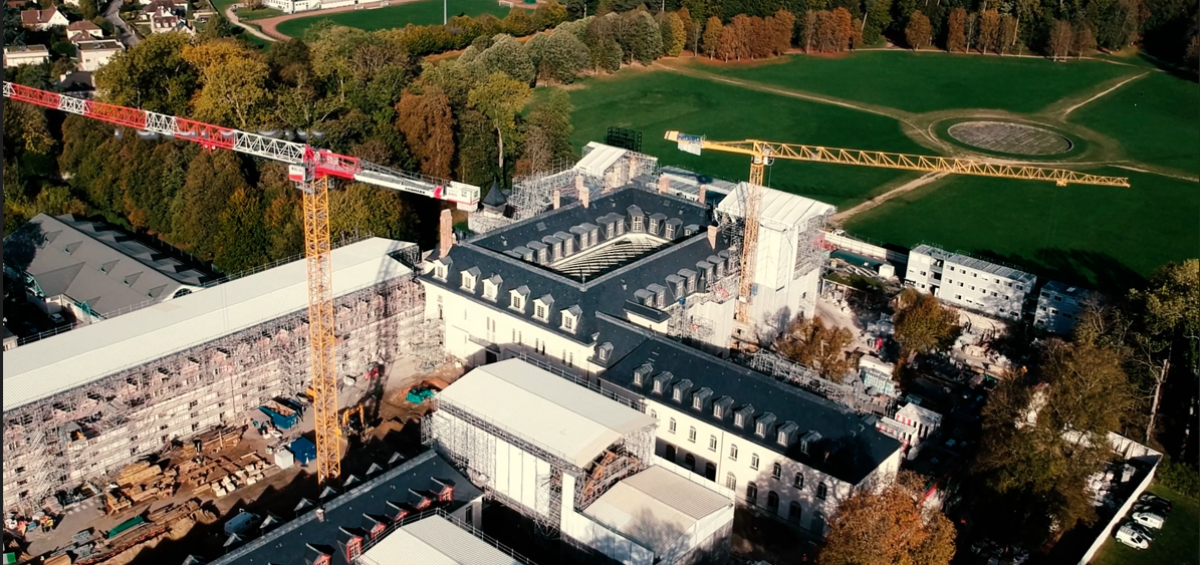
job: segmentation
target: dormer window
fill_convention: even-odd
[[[657,218],[655,216],[651,216],[649,223],[649,227],[648,231],[649,233],[657,235],[659,223]]]
[[[777,432],[777,443],[782,446],[786,447],[790,445],[792,439],[798,427],[796,423],[789,421],[784,424],[785,425],[780,426]]]
[[[499,275],[494,275],[484,281],[483,296],[486,299],[493,301],[497,301],[498,290],[503,281]]]
[[[673,393],[673,400],[676,402],[681,402],[682,398],[682,393],[680,389],[676,388]]]
[[[461,271],[461,289],[469,292],[474,293],[477,279],[480,273],[479,269],[475,266],[470,269]]]
[[[713,415],[717,420],[722,420],[729,410],[733,403],[733,401],[729,396],[724,396],[713,402]]]
[[[821,433],[814,431],[809,431],[800,438],[800,447],[801,453],[808,455],[812,455],[815,450],[817,442],[822,438]]]
[[[643,231],[643,217],[639,215],[635,215],[632,219],[632,231],[637,232]]]
[[[692,293],[696,292],[697,284],[697,275],[694,273],[690,273],[687,277],[687,284],[688,292]]]
[[[599,227],[593,227],[590,232],[590,241],[589,245],[593,246],[599,243]]]
[[[665,371],[654,377],[653,393],[662,395],[667,385],[673,379],[673,374],[669,372]]]
[[[610,342],[606,342],[597,349],[597,357],[599,361],[604,362],[608,361],[611,355],[613,347]]]
[[[763,416],[759,417],[756,423],[755,432],[759,437],[765,438],[769,432],[772,425],[774,424],[775,418],[774,414],[767,412]]]
[[[610,239],[615,237],[615,222],[611,221],[606,222],[605,229],[606,227],[606,237]]]
[[[748,405],[735,412],[734,417],[734,423],[736,427],[743,428],[746,426],[747,421],[753,413],[754,410],[752,405]]]
[[[537,250],[538,262],[545,265],[548,261],[548,255],[547,248],[543,247],[543,248]]]
[[[553,256],[555,261],[560,260],[563,256],[563,251],[562,242],[558,241],[553,244]]]
[[[561,329],[573,333],[575,332],[578,322],[579,317],[582,311],[578,304],[561,312]]]
[[[693,410],[703,410],[704,404],[709,397],[711,397],[712,393],[711,389],[705,387],[696,392],[693,396],[692,403]]]
[[[535,302],[535,317],[545,322],[548,316],[547,309],[545,305],[539,302]]]
[[[446,281],[448,269],[446,265],[442,264],[438,264],[435,268],[434,273],[434,277],[444,282]]]
[[[624,218],[618,218],[615,223],[617,235],[619,236],[625,234],[625,227]]]
[[[574,253],[574,237],[568,238],[564,240],[564,253],[568,256]]]
[[[636,386],[642,386],[646,378],[652,373],[653,369],[652,365],[648,364],[644,364],[634,371],[633,379]]]
[[[691,381],[687,379],[684,379],[675,385],[672,396],[674,401],[682,404],[684,398],[687,394],[692,385]]]
[[[515,289],[510,292],[510,309],[523,313],[524,313],[527,300],[529,293],[529,288],[523,285]]]
[[[675,226],[673,222],[669,222],[665,225],[664,236],[665,239],[674,239],[675,235]]]

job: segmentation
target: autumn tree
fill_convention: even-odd
[[[806,53],[811,53],[814,46],[819,43],[817,38],[818,24],[818,12],[811,10],[804,13],[800,26],[800,43]]]
[[[501,21],[501,28],[504,33],[518,37],[526,35],[532,31],[534,25],[533,20],[526,9],[514,6],[510,9],[508,15]]]
[[[982,53],[986,53],[990,50],[994,52],[999,52],[1000,46],[1000,15],[996,9],[985,10],[980,19],[978,50]]]
[[[454,121],[448,97],[438,88],[430,87],[422,94],[404,93],[396,107],[397,119],[396,127],[403,135],[413,155],[419,162],[422,173],[439,178],[449,178],[451,174],[451,165],[455,150],[453,134]]]
[[[852,14],[845,7],[838,7],[832,11],[834,30],[835,30],[836,46],[833,50],[838,52],[848,50],[858,29],[854,27]]]
[[[192,100],[193,114],[199,120],[221,124],[235,124],[243,130],[261,124],[270,108],[271,94],[268,88],[269,69],[260,51],[248,49],[244,44],[232,39],[209,40],[183,49],[183,58],[199,71],[199,80],[202,87],[198,95]]]
[[[568,19],[567,7],[563,4],[554,0],[541,4],[534,10],[533,21],[533,28],[540,30],[554,27]]]
[[[986,487],[981,498],[989,510],[982,519],[991,523],[984,526],[1002,541],[1017,542],[1036,547],[1081,523],[1090,525],[1096,516],[1088,486],[1089,477],[1104,468],[1112,457],[1106,434],[1119,429],[1130,405],[1130,390],[1120,354],[1112,349],[1052,340],[1046,346],[1036,367],[1027,374],[1012,373],[992,392],[982,414],[981,444],[971,473]]]
[[[902,356],[910,361],[917,353],[926,354],[937,349],[944,349],[950,347],[962,331],[958,323],[958,314],[956,310],[944,307],[937,298],[930,294],[921,293],[913,289],[906,289],[895,298],[893,304],[895,311],[894,319],[895,327],[894,339],[901,345],[903,351]]]
[[[1072,49],[1075,53],[1077,58],[1080,58],[1086,54],[1096,49],[1097,43],[1090,27],[1085,24],[1076,29],[1072,39],[1073,42]]]
[[[716,57],[720,51],[721,43],[721,39],[723,35],[723,24],[719,18],[714,16],[709,18],[705,26],[702,42],[702,49],[704,54],[708,55],[710,59]]]
[[[679,56],[682,52],[686,44],[687,38],[687,34],[684,22],[676,12],[669,12],[661,16],[660,21],[660,26],[664,48],[664,53],[669,56]]]
[[[928,18],[918,10],[913,12],[908,24],[905,29],[905,38],[910,47],[914,50],[919,50],[929,46],[931,41],[932,30],[930,22]]]
[[[786,332],[776,340],[775,345],[777,351],[786,358],[816,370],[821,377],[836,382],[842,382],[848,372],[853,369],[854,361],[848,357],[846,350],[853,342],[853,334],[849,329],[835,326],[828,326],[820,316],[810,319],[798,317],[790,323]]]
[[[775,54],[782,55],[791,49],[792,45],[794,32],[796,25],[796,16],[791,12],[780,8],[770,19],[771,29],[771,35],[773,38],[774,50]]]
[[[926,507],[922,502],[925,492],[923,479],[910,471],[901,471],[893,482],[876,491],[869,488],[855,489],[838,507],[829,524],[829,530],[819,556],[821,564],[842,565],[948,565],[954,556],[956,531],[953,524],[939,510]]]
[[[1000,25],[1000,46],[997,52],[1002,56],[1005,53],[1011,51],[1019,37],[1019,23],[1017,18],[1005,13],[1001,18]]]
[[[263,212],[257,191],[253,191],[247,187],[239,187],[233,192],[217,220],[218,225],[213,252],[214,262],[222,271],[230,273],[243,271],[267,263],[268,259],[266,254],[268,243],[267,233],[263,224]]]
[[[1073,40],[1073,32],[1071,24],[1067,21],[1063,20],[1057,20],[1052,23],[1047,42],[1048,55],[1055,61],[1066,58],[1069,54]]]
[[[947,50],[951,52],[966,52],[966,40],[965,29],[967,14],[964,8],[959,7],[952,10],[947,19]]]

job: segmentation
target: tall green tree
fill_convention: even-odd
[[[980,449],[971,473],[987,488],[981,500],[989,508],[984,520],[995,522],[984,526],[1006,540],[1036,547],[1081,523],[1090,524],[1097,518],[1088,487],[1088,477],[1104,468],[1112,458],[1107,433],[1119,429],[1131,405],[1130,387],[1118,351],[1086,344],[1071,345],[1054,339],[1046,347],[1037,367],[1029,375],[1011,374],[992,393],[983,413]]]
[[[536,71],[528,52],[522,44],[512,37],[507,35],[497,35],[492,41],[490,46],[478,56],[478,60],[487,74],[498,73],[503,73],[514,79],[531,85],[536,77]]]
[[[944,307],[937,298],[929,294],[920,293],[914,289],[905,289],[894,301],[895,316],[894,314],[895,329],[894,338],[902,347],[902,357],[906,357],[910,362],[917,353],[926,354],[938,349],[944,349],[950,347],[962,332],[958,322],[958,313],[954,309]]]
[[[172,115],[189,115],[191,101],[199,85],[199,74],[194,66],[184,58],[183,51],[191,42],[185,34],[166,33],[151,35],[137,45],[115,56],[103,67],[95,73],[96,89],[104,94],[107,102]]]
[[[258,195],[247,187],[240,187],[234,190],[217,220],[218,225],[213,252],[215,266],[227,273],[235,273],[247,270],[267,263],[268,238],[263,222],[263,210]]]
[[[189,164],[186,180],[174,202],[172,210],[174,228],[171,238],[179,245],[191,248],[199,256],[211,260],[218,249],[218,238],[224,225],[219,221],[235,191],[249,189],[237,158],[230,152],[205,152],[201,151]]]
[[[702,50],[711,59],[715,57],[720,49],[723,32],[723,24],[719,18],[713,16],[708,19],[703,35],[702,44]]]
[[[569,139],[573,129],[570,118],[572,107],[568,94],[560,89],[554,89],[541,101],[534,104],[528,115],[526,136],[523,154],[524,169],[533,173],[549,171],[556,165],[574,160],[575,155]]]
[[[496,72],[487,76],[483,83],[472,89],[468,96],[468,104],[487,118],[496,132],[498,147],[498,173],[502,175],[506,174],[504,161],[505,151],[505,139],[511,145],[517,141],[516,114],[526,106],[532,94],[528,83],[513,79],[504,73]]]

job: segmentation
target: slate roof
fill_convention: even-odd
[[[596,317],[600,335],[598,342],[614,344],[613,361],[601,378],[623,389],[665,404],[674,404],[669,395],[675,384],[686,379],[692,384],[679,408],[750,442],[787,455],[792,459],[851,484],[857,484],[887,458],[901,448],[899,442],[880,433],[849,409],[800,389],[780,383],[767,376],[665,338],[613,316],[598,313]],[[804,455],[795,440],[786,449],[776,442],[776,429],[793,421],[798,427],[793,440],[812,430],[821,434],[819,448]],[[732,413],[749,405],[753,407],[752,420],[770,412],[776,418],[764,437],[756,436],[752,421],[742,429],[733,424]],[[668,371],[674,376],[661,395],[652,394],[652,378],[647,378],[642,386],[634,385],[634,371],[647,363],[652,365],[651,377]],[[713,416],[712,403],[726,396],[734,399],[731,409],[721,421]],[[692,394],[705,388],[712,391],[699,412],[692,408]]]
[[[488,308],[523,317],[580,343],[593,343],[592,335],[599,330],[593,312],[601,311],[624,317],[625,308],[655,312],[652,308],[631,304],[636,292],[653,284],[666,286],[666,302],[670,304],[681,298],[666,281],[681,270],[696,269],[696,264],[713,256],[737,256],[736,250],[730,251],[728,239],[718,235],[716,250],[708,243],[706,212],[700,205],[682,199],[654,194],[638,188],[627,188],[594,201],[589,209],[575,204],[454,245],[449,254],[446,282],[439,280],[432,269],[420,275],[420,280],[466,297]],[[629,205],[638,205],[648,214],[660,211],[685,220],[685,225],[697,223],[699,231],[691,236],[679,238],[647,255],[586,282],[577,281],[557,273],[549,268],[505,255],[504,251],[561,231],[568,231],[570,227],[618,211],[624,211]],[[533,301],[547,295],[554,297],[547,323],[535,319]],[[510,292],[522,287],[528,288],[528,302],[523,313],[510,309]],[[578,306],[582,313],[573,332],[561,328],[561,312]],[[494,302],[483,297],[483,281],[499,274],[502,280]],[[474,293],[461,289],[462,272],[478,268],[479,273]],[[697,290],[705,289],[703,275],[698,278]],[[600,229],[600,245],[608,240]]]
[[[338,541],[349,536],[342,529],[361,534],[373,520],[394,517],[399,511],[392,504],[402,506],[417,497],[408,491],[424,492],[439,486],[434,480],[454,485],[453,502],[439,507],[448,512],[453,512],[482,496],[481,492],[447,462],[432,451],[427,451],[377,476],[366,478],[348,491],[326,501],[322,504],[325,514],[323,521],[317,519],[312,507],[302,509],[299,515],[213,561],[210,565],[307,565],[313,554],[312,546],[332,551],[331,565],[350,565]],[[249,537],[259,533],[253,530],[242,535]]]

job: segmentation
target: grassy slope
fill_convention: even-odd
[[[1112,290],[1126,288],[1164,263],[1199,256],[1200,231],[1194,216],[1200,200],[1195,184],[1160,176],[1130,173],[1131,189],[1082,186],[1059,188],[1047,183],[973,177],[948,178],[899,197],[887,204],[853,217],[846,230],[882,242],[911,246],[922,241],[998,257],[1048,277]],[[1108,174],[1128,174],[1119,170],[1106,170]]]
[[[1177,168],[1194,174],[1200,171],[1200,118],[1200,89],[1195,82],[1176,78],[1166,73],[1155,72],[1124,86],[1120,89],[1073,112],[1070,117],[1072,121],[1119,140],[1130,158],[1154,164]]]
[[[704,65],[705,70],[733,77],[819,93],[848,100],[882,105],[911,112],[925,112],[950,109],[981,108],[1027,113],[1038,111],[1059,99],[1115,77],[1138,73],[1139,69],[1097,61],[1086,60],[1057,63],[1038,58],[1030,58],[954,55],[938,52],[918,53],[895,51],[864,51],[837,58],[793,55],[786,62],[747,66]]]
[[[869,141],[872,148],[897,151],[916,151],[920,148],[908,139],[893,120],[861,112],[764,93],[668,73],[626,69],[614,76],[584,80],[583,87],[569,91],[575,110],[571,118],[575,128],[572,141],[578,149],[590,141],[603,141],[608,127],[619,126],[643,132],[643,152],[658,157],[663,164],[677,165],[728,180],[744,180],[748,177],[749,157],[711,152],[699,157],[679,152],[675,145],[661,138],[670,128],[716,140],[734,140],[750,138],[818,143],[835,146],[857,146]],[[769,170],[770,186],[809,196],[844,208],[858,202],[888,183],[906,174],[892,171],[780,161]]]
[[[443,2],[436,0],[422,0],[415,2],[375,9],[350,11],[295,19],[284,22],[277,27],[279,32],[294,37],[301,37],[310,26],[321,20],[329,19],[338,24],[370,31],[404,27],[410,23],[417,25],[441,24],[443,20]],[[501,18],[507,15],[509,8],[499,5],[496,0],[456,0],[448,4],[448,14],[452,16],[464,13],[473,16],[489,13]]]
[[[1123,545],[1111,538],[1103,545],[1092,560],[1090,565],[1149,565],[1154,564],[1195,565],[1200,563],[1197,552],[1200,547],[1200,537],[1197,533],[1196,525],[1200,518],[1200,511],[1195,500],[1188,499],[1156,483],[1147,490],[1152,493],[1173,500],[1173,509],[1162,530],[1158,532],[1149,549],[1141,551]]]

